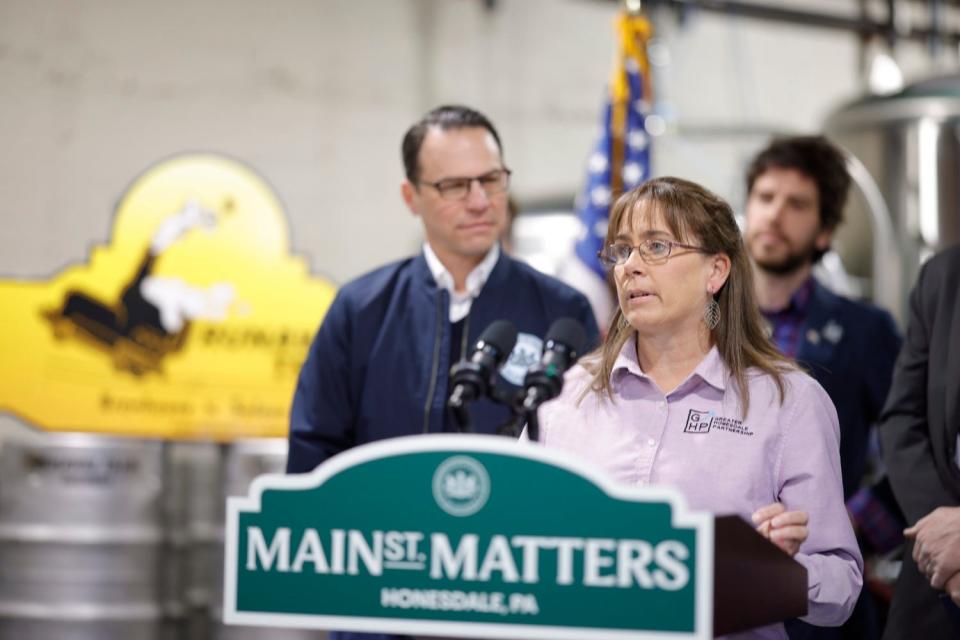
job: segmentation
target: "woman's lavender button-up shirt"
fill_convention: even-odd
[[[786,394],[782,405],[774,379],[760,372],[748,372],[749,412],[743,419],[740,393],[715,347],[684,382],[666,395],[641,370],[632,338],[618,357],[611,376],[615,402],[591,392],[579,400],[591,378],[580,364],[567,373],[563,394],[540,410],[540,440],[545,446],[563,449],[608,471],[618,481],[635,485],[658,484],[675,486],[684,495],[690,508],[720,514],[737,514],[749,522],[755,509],[779,501],[789,510],[803,510],[809,514],[809,536],[795,557],[808,571],[809,607],[805,622],[829,627],[842,624],[851,612],[861,589],[863,563],[843,501],[840,467],[838,418],[831,400],[817,382],[799,370],[785,374]],[[786,638],[782,625],[772,625],[743,635],[752,638]]]

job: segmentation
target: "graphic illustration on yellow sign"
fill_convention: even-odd
[[[35,426],[51,430],[77,430],[146,436],[230,439],[237,437],[285,435],[287,414],[297,374],[311,339],[336,291],[331,282],[310,274],[303,258],[291,255],[285,215],[274,193],[261,178],[239,162],[214,155],[189,155],[166,160],[139,176],[117,205],[110,242],[94,248],[87,264],[71,266],[46,281],[0,281],[0,300],[13,331],[0,336],[0,407]]]
[[[118,305],[109,305],[80,291],[70,291],[62,308],[47,314],[57,337],[78,336],[110,352],[117,367],[138,375],[153,370],[159,370],[163,355],[180,349],[184,345],[190,319],[223,319],[235,291],[229,282],[215,284],[206,290],[195,288],[178,278],[162,278],[150,274],[159,256],[188,231],[201,226],[208,229],[216,225],[216,213],[202,209],[196,201],[189,201],[185,207],[162,222],[150,243],[131,282],[124,288]]]

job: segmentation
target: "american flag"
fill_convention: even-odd
[[[646,121],[651,106],[650,71],[645,48],[651,35],[650,23],[643,16],[624,12],[617,19],[619,49],[603,111],[600,134],[587,163],[587,180],[576,202],[576,213],[582,226],[580,238],[576,245],[576,257],[563,274],[563,278],[585,293],[592,305],[600,326],[605,328],[612,316],[614,302],[606,282],[606,273],[596,256],[605,241],[610,205],[616,197],[646,180],[650,174],[650,152]]]

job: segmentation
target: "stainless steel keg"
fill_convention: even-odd
[[[262,438],[235,441],[223,447],[223,483],[220,495],[217,544],[211,555],[208,569],[209,581],[213,595],[213,605],[210,609],[209,631],[203,636],[214,640],[316,640],[326,638],[326,632],[300,629],[279,629],[226,625],[221,622],[223,618],[223,566],[224,562],[223,527],[226,516],[226,500],[228,496],[241,496],[247,494],[254,479],[266,473],[284,473],[287,461],[287,440],[280,438]]]
[[[207,640],[206,625],[198,625],[196,621],[208,618],[213,596],[209,577],[210,549],[217,547],[222,526],[222,456],[219,444],[205,441],[170,441],[166,446],[167,489],[165,493],[165,512],[168,556],[165,566],[166,584],[164,603],[169,626],[176,631],[176,640]]]
[[[212,442],[194,441],[175,441],[168,444],[167,466],[169,470],[166,513],[167,528],[172,557],[167,570],[174,578],[167,583],[171,586],[168,596],[173,608],[181,610],[210,606],[212,597],[209,564],[210,548],[217,546],[222,538],[223,517],[222,494],[223,478],[221,445]]]
[[[163,447],[161,443],[78,434],[44,434],[28,441],[6,441],[0,453],[0,638],[18,638],[71,640],[163,637],[163,484]]]

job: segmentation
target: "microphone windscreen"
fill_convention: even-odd
[[[564,318],[559,319],[552,323],[545,337],[545,343],[554,342],[562,344],[578,354],[581,352],[587,339],[585,330],[579,322],[571,318]]]
[[[505,360],[507,356],[512,352],[517,340],[518,330],[512,322],[505,320],[497,320],[489,325],[480,336],[479,340],[494,347],[499,352],[501,360]]]

